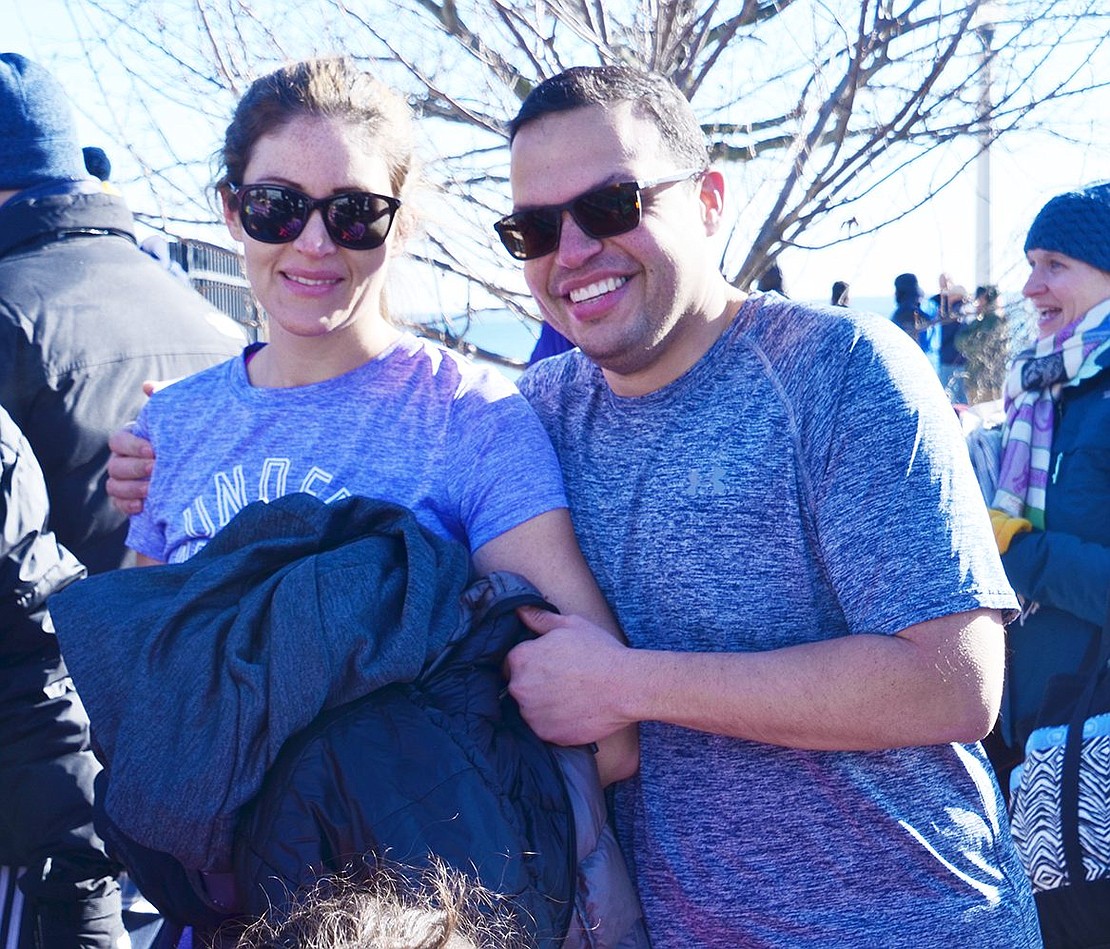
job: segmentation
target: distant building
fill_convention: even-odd
[[[237,252],[200,240],[180,238],[167,242],[170,259],[180,267],[192,286],[214,306],[244,326],[252,339],[265,338],[265,315],[254,298],[242,269],[240,256]]]

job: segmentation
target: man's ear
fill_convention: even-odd
[[[234,240],[240,243],[244,243],[244,236],[238,212],[239,200],[230,190],[227,185],[219,187],[219,191],[225,224]]]
[[[706,228],[706,233],[710,235],[715,234],[721,225],[724,210],[725,188],[725,180],[722,173],[713,169],[708,169],[700,180],[700,190],[699,194],[702,208],[702,218]]]

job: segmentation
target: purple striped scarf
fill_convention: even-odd
[[[992,506],[1015,517],[1025,517],[1038,529],[1045,529],[1045,496],[1049,475],[1056,403],[1063,387],[1076,385],[1098,373],[1103,368],[1100,358],[1110,347],[1110,299],[1092,308],[1084,317],[1052,336],[1041,339],[1016,357],[1008,373],[1004,394],[1006,417],[1003,433],[999,482]]]

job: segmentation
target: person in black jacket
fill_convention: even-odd
[[[0,402],[27,436],[43,469],[51,501],[53,526],[60,540],[93,574],[125,564],[126,517],[113,509],[105,492],[108,435],[135,417],[146,398],[141,387],[145,380],[179,378],[237,354],[246,342],[245,334],[227,317],[214,310],[200,295],[176,279],[136,247],[131,213],[120,196],[106,192],[87,172],[69,104],[59,83],[41,67],[17,54],[0,53]]]
[[[5,457],[5,504],[17,527],[13,536],[5,532],[5,611],[0,627],[0,762],[3,814],[0,818],[0,873],[15,876],[3,867],[28,867],[22,878],[30,947],[113,946],[121,931],[116,865],[107,859],[91,825],[92,782],[98,767],[88,747],[88,722],[46,620],[39,589],[26,593],[26,572],[46,568],[38,547],[51,550],[57,569],[38,578],[44,590],[73,578],[79,562],[96,574],[125,564],[126,517],[113,509],[105,492],[109,434],[135,417],[144,399],[143,380],[175,378],[202,369],[239,351],[247,339],[234,323],[136,248],[131,215],[122,199],[88,174],[68,101],[54,77],[20,54],[0,53],[0,404],[27,440],[17,458],[33,457],[38,490],[12,498]],[[58,545],[41,531],[48,505]]]
[[[83,566],[49,532],[46,485],[29,443],[9,415],[0,407],[0,668],[0,787],[4,788],[0,819],[0,864],[24,869],[20,881],[23,911],[16,910],[16,888],[7,886],[0,912],[0,944],[24,947],[114,947],[123,932],[117,878],[119,867],[109,859],[92,825],[92,787],[99,767],[90,749],[88,720],[63,664],[46,605],[47,597],[85,575]],[[14,944],[8,931],[18,929],[22,934]]]
[[[921,309],[925,294],[914,273],[904,273],[897,276],[894,281],[896,306],[891,316],[892,321],[925,349],[924,328],[931,318]]]

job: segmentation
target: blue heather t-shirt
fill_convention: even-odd
[[[956,418],[924,356],[900,330],[883,319],[838,308],[809,308],[772,295],[754,295],[700,363],[664,389],[636,399],[615,397],[596,368],[577,351],[538,363],[519,382],[556,444],[579,543],[631,644],[636,648],[708,652],[766,650],[856,634],[892,634],[912,624],[980,607],[1012,609],[1017,603],[1006,581]],[[1024,947],[1041,945],[1030,888],[1013,848],[1000,791],[980,746],[952,744],[863,753],[795,750],[647,721],[641,725],[641,770],[617,789],[617,820],[656,947]]]
[[[411,508],[422,525],[438,535],[457,539],[473,551],[506,531],[541,513],[566,506],[558,465],[549,441],[532,410],[507,378],[410,334],[406,335],[377,358],[337,378],[294,388],[252,387],[240,356],[172,385],[151,397],[138,419],[137,433],[151,440],[157,459],[144,512],[132,518],[127,545],[157,561],[180,562],[193,555],[246,504],[295,492],[307,492],[328,502],[351,495],[380,498]]]

